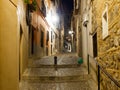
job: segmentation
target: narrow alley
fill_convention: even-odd
[[[120,0],[0,0],[0,90],[120,90]]]
[[[54,56],[50,56],[44,57],[40,59],[35,60],[31,60],[30,64],[29,62],[29,67],[24,73],[22,77],[23,77],[23,79],[20,83],[20,90],[97,90],[97,86],[95,82],[92,80],[91,75],[88,75],[87,67],[83,64],[78,64],[78,61],[77,61],[79,57],[78,58],[77,54],[60,54],[62,55],[57,55],[58,59],[58,63],[55,68],[54,61]]]

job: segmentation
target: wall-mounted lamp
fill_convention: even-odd
[[[72,30],[68,32],[70,34],[74,34],[74,32]]]
[[[88,21],[88,14],[86,12],[83,16],[83,26],[87,27]]]

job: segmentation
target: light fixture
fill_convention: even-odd
[[[71,34],[75,33],[71,30],[67,33]]]
[[[50,12],[48,13],[47,14],[47,15],[46,19],[50,25],[52,22],[52,24],[57,23],[58,23],[59,19],[58,15],[54,13],[55,14],[51,14],[51,12]]]
[[[84,13],[83,18],[83,26],[87,27],[88,21],[88,14],[86,13]]]
[[[58,16],[59,15],[55,14],[51,17],[51,19],[53,23],[57,23],[59,20]]]

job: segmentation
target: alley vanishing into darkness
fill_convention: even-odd
[[[28,65],[29,68],[27,69],[26,70],[22,76],[23,80],[20,83],[20,90],[97,90],[97,86],[92,79],[90,74],[88,74],[87,67],[83,64],[78,64],[77,60],[80,58],[74,53],[70,54],[70,53],[68,54],[62,54],[56,55],[58,59],[57,61],[57,65],[55,67],[54,62],[54,56],[49,56],[43,57],[39,59],[31,59]]]
[[[0,0],[0,62],[0,90],[120,90],[120,0]]]

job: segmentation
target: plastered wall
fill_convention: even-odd
[[[19,64],[18,62],[19,58],[18,54],[19,56],[19,41],[18,43],[19,38],[19,34],[17,24],[17,15],[16,10],[17,10],[15,6],[14,6],[7,0],[0,0],[0,90],[18,90],[19,81],[18,74],[19,76],[18,70]],[[17,0],[13,0],[14,3],[17,3]]]

